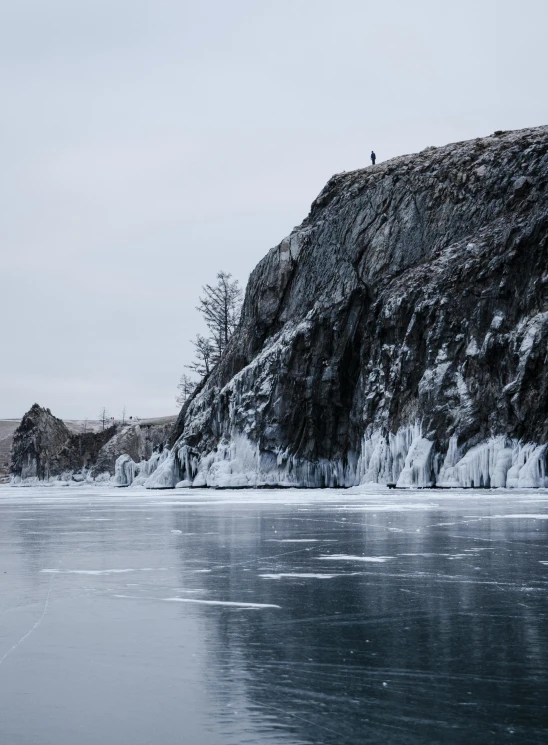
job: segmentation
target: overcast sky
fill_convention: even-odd
[[[0,417],[19,417],[36,401],[63,418],[95,418],[103,405],[118,416],[125,403],[129,413],[140,417],[176,413],[174,397],[177,380],[192,356],[190,340],[203,326],[195,307],[201,286],[225,268],[244,284],[256,263],[306,216],[310,204],[331,174],[364,166],[373,147],[379,160],[493,132],[548,123],[546,30],[548,26],[547,0],[421,0],[194,0],[4,0],[0,4],[1,163],[0,192],[1,284]]]

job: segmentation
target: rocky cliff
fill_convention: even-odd
[[[372,482],[411,486],[530,487],[547,486],[548,398],[548,126],[434,148],[332,178],[313,204],[308,218],[262,260],[249,278],[240,324],[222,360],[183,408],[171,434],[169,449],[148,438],[140,432],[121,432],[102,446],[94,459],[93,474],[114,471],[117,485],[144,484],[152,489],[180,486],[348,486]],[[45,473],[39,452],[28,460],[27,473]],[[19,444],[17,464],[25,462],[26,449]]]
[[[34,404],[24,416],[13,435],[10,469],[13,483],[27,480],[45,481],[59,478],[66,481],[107,480],[114,475],[116,461],[122,454],[134,461],[149,460],[156,450],[160,455],[173,427],[174,417],[167,417],[123,425],[112,426],[100,431],[84,431],[80,428],[75,429],[53,415],[50,410]]]
[[[18,479],[32,479],[45,480],[66,474],[85,471],[95,462],[99,452],[105,443],[113,436],[115,428],[111,427],[99,433],[89,432],[78,434],[72,433],[63,421],[54,416],[49,409],[34,404],[23,417],[19,426],[14,434],[11,455],[11,475]]]
[[[241,322],[221,363],[181,413],[171,439],[172,452],[146,482],[148,486],[172,486],[177,483],[218,486],[284,485],[339,486],[373,481],[423,486],[545,486],[548,396],[547,349],[548,329],[548,126],[434,148],[332,178],[313,204],[308,218],[259,263],[248,282]]]
[[[11,462],[11,449],[13,441],[13,435],[20,422],[17,420],[12,420],[7,419],[3,420],[0,420],[0,483],[8,482]]]

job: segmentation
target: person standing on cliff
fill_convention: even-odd
[[[374,151],[372,149],[370,158],[371,156],[372,165],[375,165],[376,159],[376,155]]]

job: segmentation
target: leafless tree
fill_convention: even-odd
[[[213,350],[212,360],[215,364],[223,353],[239,321],[242,297],[242,291],[237,280],[231,280],[231,274],[220,270],[217,275],[217,282],[216,286],[208,285],[203,286],[204,295],[199,298],[199,304],[197,308],[202,314],[211,333]]]
[[[122,412],[122,425],[125,425],[126,415],[126,405],[124,404]]]
[[[188,375],[182,374],[179,382],[177,386],[178,392],[176,396],[176,402],[179,407],[182,407],[187,400],[193,393],[197,385],[196,381],[192,380]]]
[[[198,334],[195,341],[192,342],[195,348],[195,358],[193,362],[185,367],[194,371],[202,378],[209,374],[214,364],[214,359],[215,349],[211,340],[199,334]]]
[[[106,407],[103,406],[100,412],[98,417],[100,422],[102,423],[102,430],[104,431],[106,425],[110,417],[110,415],[106,408]]]

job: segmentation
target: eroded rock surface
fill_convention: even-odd
[[[31,479],[46,480],[66,474],[69,478],[74,473],[89,469],[95,462],[102,447],[115,434],[115,428],[111,427],[101,432],[84,432],[76,434],[69,429],[64,422],[53,415],[50,410],[34,404],[24,416],[13,436],[11,459],[11,475],[19,479]]]
[[[188,483],[218,485],[289,484],[331,486],[402,479],[401,485],[438,483],[440,476],[453,486],[460,482],[458,463],[472,450],[471,478],[489,486],[498,467],[500,486],[521,458],[526,465],[525,442],[539,447],[529,485],[545,485],[548,430],[548,380],[547,367],[548,309],[548,127],[541,127],[449,145],[333,177],[312,205],[309,217],[261,261],[249,278],[241,322],[224,359],[200,391],[183,409],[172,437],[177,473],[172,477]]]
[[[365,482],[396,483],[400,486],[547,486],[548,398],[548,126],[434,148],[332,178],[314,202],[308,217],[257,265],[247,286],[241,321],[220,364],[184,406],[171,433],[170,450],[160,447],[167,430],[154,434],[128,428],[106,442],[93,461],[92,474],[114,473],[118,485],[144,484],[148,487],[293,485],[302,486],[350,486]],[[44,460],[26,445],[24,428],[17,446],[16,471],[41,474],[63,467],[69,457],[61,446]],[[57,423],[49,422],[47,442],[61,443],[66,434]]]
[[[143,420],[124,425],[119,424],[99,431],[85,430],[80,427],[76,428],[73,423],[66,423],[54,416],[50,410],[34,404],[24,416],[13,436],[10,470],[12,476],[16,481],[34,479],[41,481],[60,478],[65,480],[108,479],[115,474],[115,462],[122,455],[139,462],[149,460],[155,451],[161,453],[173,427],[174,417]]]

